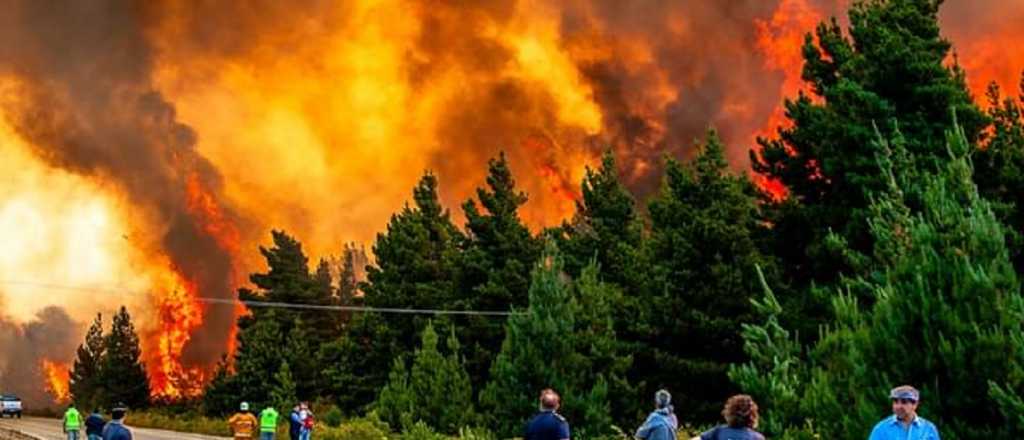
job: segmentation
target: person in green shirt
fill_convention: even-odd
[[[260,440],[274,440],[278,422],[279,414],[271,405],[260,412]]]
[[[80,413],[75,407],[74,403],[70,403],[62,419],[63,431],[66,434],[67,440],[78,440],[79,438],[80,430],[82,422]]]

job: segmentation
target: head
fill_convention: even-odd
[[[241,402],[240,406],[240,410],[244,412],[249,411],[249,404],[246,402]]]
[[[920,392],[915,388],[909,385],[905,385],[894,388],[890,391],[890,399],[892,403],[893,412],[900,420],[907,421],[911,421],[915,418],[920,398]]]
[[[111,412],[111,416],[113,420],[123,421],[125,418],[128,410],[126,405],[122,403],[118,403],[112,408]]]
[[[666,389],[661,389],[656,392],[655,397],[655,403],[657,409],[661,409],[669,407],[671,403],[671,395]]]
[[[67,408],[68,410],[76,408],[74,402],[70,402]]]
[[[557,410],[560,406],[560,397],[557,392],[549,388],[541,391],[539,401],[541,410],[550,411]]]
[[[306,401],[300,403],[300,409],[303,410],[308,410],[309,408],[308,402],[304,402]]]
[[[95,408],[91,411],[95,414],[101,414],[101,409],[98,407],[93,407]]]
[[[735,428],[750,428],[752,429],[757,427],[759,417],[757,405],[749,395],[735,395],[728,399],[722,412],[722,414],[728,426]]]

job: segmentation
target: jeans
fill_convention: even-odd
[[[87,440],[102,440],[102,436],[101,435],[93,434],[89,434]]]
[[[300,440],[310,440],[311,432],[311,430],[303,430],[300,434]]]
[[[275,436],[275,432],[261,432],[260,435],[260,440],[274,440]]]
[[[66,432],[67,440],[79,440],[79,435],[80,431],[76,430],[69,430]]]

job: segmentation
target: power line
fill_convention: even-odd
[[[194,299],[206,303],[224,305],[234,305],[240,303],[248,307],[332,311],[341,311],[402,314],[455,315],[500,316],[522,315],[522,312],[465,310],[423,309],[407,308],[391,308],[356,306],[326,305],[300,303],[242,300],[207,297],[195,297]],[[13,280],[0,280],[0,284],[13,285],[19,285],[60,290],[70,290],[123,295],[125,288],[111,288],[80,286]]]

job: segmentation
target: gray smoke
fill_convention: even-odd
[[[20,397],[26,410],[50,407],[54,406],[53,397],[45,391],[45,383],[41,363],[44,358],[54,362],[71,365],[77,346],[83,335],[82,324],[73,320],[61,307],[51,306],[39,311],[32,320],[22,324],[17,324],[0,315],[0,386],[0,393],[12,393]]]

